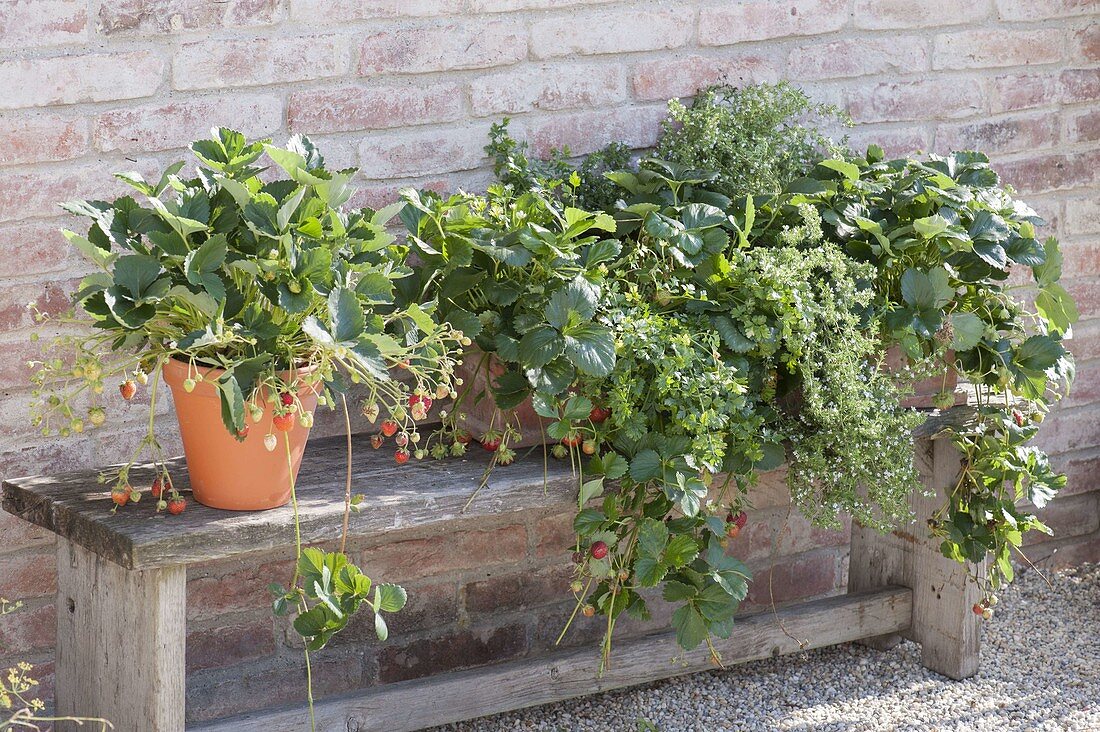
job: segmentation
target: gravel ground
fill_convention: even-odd
[[[966,681],[954,682],[922,668],[917,644],[906,642],[886,653],[850,644],[738,666],[729,670],[702,673],[643,686],[437,728],[439,732],[569,731],[696,732],[775,730],[839,732],[881,730],[994,732],[1074,730],[1100,732],[1100,565],[1088,565],[1051,576],[1052,590],[1034,571],[1022,572],[1014,585],[1002,594],[995,619],[985,625],[980,673]]]

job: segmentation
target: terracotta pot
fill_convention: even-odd
[[[491,354],[488,369],[483,368],[475,374],[476,369],[484,354],[480,349],[473,348],[455,372],[468,383],[471,378],[475,381],[460,411],[467,416],[465,421],[460,423],[477,441],[489,429],[491,422],[497,430],[501,427],[501,420],[499,416],[494,420],[495,405],[491,394],[488,390],[488,374],[493,378],[504,373],[505,367]],[[501,412],[506,420],[520,431],[522,436],[518,443],[510,443],[511,448],[526,447],[542,444],[545,427],[552,422],[536,414],[529,397],[514,409]],[[480,391],[486,394],[477,403],[473,403]]]
[[[163,367],[164,380],[172,391],[194,498],[198,503],[214,508],[239,511],[265,510],[289,503],[291,471],[296,478],[310,431],[297,418],[292,429],[287,433],[272,431],[273,404],[265,398],[259,405],[264,411],[264,418],[257,424],[246,418],[249,429],[247,437],[239,443],[222,423],[220,399],[213,383],[224,371],[211,368],[196,368],[189,373],[202,372],[203,378],[189,394],[182,385],[189,375],[188,363],[171,359]],[[311,413],[315,410],[318,396],[315,388],[299,382],[298,396],[303,409]],[[278,445],[274,451],[266,450],[264,436],[273,432],[278,438]],[[283,435],[289,435],[293,467],[288,466]]]
[[[942,389],[954,393],[956,405],[966,403],[967,397],[966,391],[958,388],[958,375],[954,369],[945,368],[946,377],[942,374],[925,379],[913,384],[913,393],[908,397],[902,400],[901,406],[911,408],[934,408],[933,399]],[[893,373],[899,373],[909,364],[909,359],[898,345],[894,345],[886,353],[883,368]],[[954,356],[953,352],[948,352],[947,359],[951,360]]]

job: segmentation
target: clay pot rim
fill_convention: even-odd
[[[187,378],[190,373],[190,361],[174,356],[165,361],[162,365],[162,372],[165,383],[175,395],[177,385],[182,386],[183,380]],[[207,377],[211,375],[215,378],[225,373],[225,369],[212,366],[206,366],[195,363],[194,370],[202,374],[204,380],[191,392],[183,392],[190,397],[220,399],[217,390]],[[315,372],[319,368],[315,363],[306,367],[294,369],[295,378],[293,382],[299,384],[304,383],[302,377]],[[276,372],[280,378],[289,383],[292,372],[288,370]],[[320,390],[316,384],[308,384],[309,390],[320,394]]]

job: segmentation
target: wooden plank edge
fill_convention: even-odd
[[[664,632],[621,642],[613,650],[612,666],[601,679],[596,677],[598,659],[595,649],[570,650],[543,658],[511,662],[376,687],[371,690],[318,702],[315,707],[318,732],[385,729],[389,732],[405,732],[564,700],[715,668],[705,647],[680,655],[673,633]],[[727,666],[904,631],[911,623],[913,600],[911,589],[893,587],[801,603],[739,618],[730,637],[715,643]],[[297,708],[248,714],[191,727],[198,732],[289,732],[308,728],[307,708]]]

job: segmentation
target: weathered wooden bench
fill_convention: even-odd
[[[186,578],[188,565],[265,550],[284,549],[293,543],[291,508],[241,515],[193,505],[180,517],[153,517],[147,509],[110,514],[111,501],[93,471],[11,480],[4,482],[3,509],[57,534],[58,594],[57,598],[56,703],[58,713],[109,717],[121,731],[178,732],[185,728],[185,656]],[[912,502],[918,522],[886,536],[855,526],[851,539],[849,593],[740,618],[732,636],[716,645],[727,665],[851,641],[887,648],[904,636],[921,643],[925,666],[955,679],[977,671],[980,621],[968,610],[979,598],[962,567],[942,557],[923,523],[940,498],[916,495]],[[317,703],[318,730],[412,730],[713,668],[705,648],[679,656],[671,631],[619,642],[611,669],[597,679],[593,650],[585,648],[387,684]],[[464,515],[462,510],[483,470],[483,460],[426,461],[399,468],[357,438],[353,470],[355,491],[367,494],[367,510],[352,517],[351,536],[363,537],[483,517],[576,500],[568,463],[552,462],[546,475],[541,455],[497,471]],[[343,438],[311,441],[298,483],[304,541],[332,540],[341,523],[345,457]],[[926,486],[937,493],[956,475],[960,460],[949,442],[935,437],[946,423],[964,423],[974,411],[965,406],[932,415],[914,434],[916,455]],[[308,728],[303,708],[259,712],[201,724],[196,729],[229,732],[300,730]],[[187,489],[182,459],[172,469],[180,489]],[[152,476],[133,471],[135,483]]]

